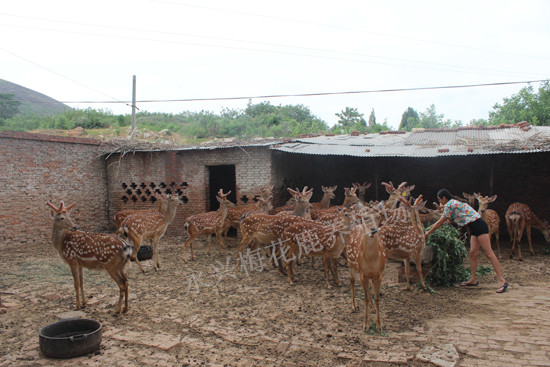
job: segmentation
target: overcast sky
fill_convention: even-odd
[[[437,0],[331,1],[306,1],[136,0],[128,1],[114,0],[74,1],[13,0],[3,2],[0,11],[0,78],[29,88],[75,107],[108,109],[114,113],[131,114],[131,107],[123,103],[68,103],[73,102],[113,102],[130,101],[132,97],[132,77],[136,74],[138,107],[141,111],[174,113],[205,110],[219,113],[221,108],[244,109],[249,100],[150,102],[145,101],[247,97],[369,91],[362,93],[251,99],[253,103],[268,101],[274,105],[303,104],[332,127],[337,121],[335,114],[348,107],[357,108],[367,120],[373,108],[378,123],[388,122],[389,127],[397,128],[403,113],[409,106],[422,113],[432,104],[447,119],[469,122],[473,119],[487,118],[494,104],[516,93],[527,84],[389,92],[375,92],[382,90],[405,89],[530,81],[550,78],[550,0],[445,1]]]

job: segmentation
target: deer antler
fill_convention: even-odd
[[[405,185],[406,187],[407,182],[402,182],[397,188],[397,190],[400,190],[404,188]]]
[[[231,193],[231,190],[224,194],[223,191],[223,189],[220,189],[218,193],[219,196],[224,199]]]
[[[312,193],[313,192],[313,188],[312,188],[309,190],[306,189],[309,187],[305,186],[302,191],[301,195],[303,196],[307,196],[307,195]]]
[[[73,203],[67,207],[66,208],[63,201],[60,202],[60,206],[61,207],[57,208],[51,202],[47,202],[47,205],[51,207],[56,213],[67,212],[73,208],[76,204],[77,203]]]

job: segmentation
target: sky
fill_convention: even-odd
[[[487,119],[494,105],[515,94],[529,82],[550,79],[550,0],[523,0],[445,1],[437,0],[329,1],[291,0],[268,1],[174,0],[66,0],[2,0],[0,10],[0,78],[36,91],[76,108],[104,109],[117,114],[131,114],[132,84],[135,75],[137,111],[177,113],[203,110],[219,113],[224,109],[244,110],[248,103],[268,102],[274,105],[303,105],[330,126],[338,122],[337,114],[347,107],[356,108],[367,120],[373,110],[377,121],[396,129],[408,106],[423,113],[432,105],[447,119],[467,124],[474,119]],[[481,84],[486,86],[446,88]],[[532,82],[537,91],[540,82]]]

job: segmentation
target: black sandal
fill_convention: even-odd
[[[506,292],[507,289],[509,285],[506,281],[506,283],[504,285],[497,289],[496,293],[502,293]]]

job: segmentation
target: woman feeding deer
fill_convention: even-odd
[[[491,247],[488,225],[474,209],[466,203],[454,199],[452,194],[447,189],[442,189],[437,192],[437,197],[440,203],[443,207],[443,211],[440,219],[425,231],[425,236],[427,237],[447,221],[452,219],[458,226],[467,226],[470,230],[471,237],[470,244],[470,255],[471,275],[469,280],[460,284],[462,286],[476,286],[479,284],[476,273],[477,269],[479,250],[481,248],[488,259],[491,263],[496,274],[498,285],[497,293],[503,293],[508,289],[508,284],[503,276],[499,262]]]

